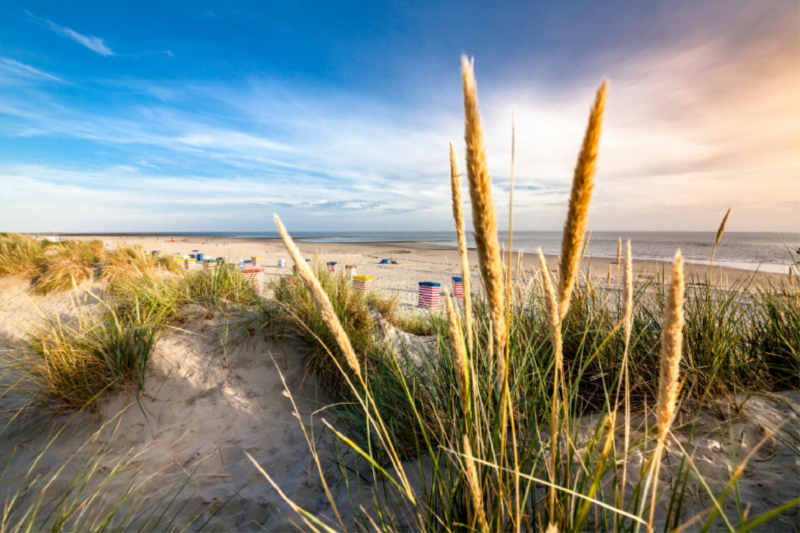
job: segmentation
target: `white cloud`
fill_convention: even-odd
[[[112,56],[116,54],[107,46],[105,44],[103,39],[98,37],[89,35],[89,36],[78,33],[71,29],[60,26],[50,21],[46,21],[52,30],[66,37],[75,41],[89,49],[103,56]]]
[[[0,83],[8,81],[10,77],[17,79],[21,78],[39,80],[48,80],[62,82],[63,80],[57,77],[30,66],[9,58],[0,58]]]
[[[70,230],[272,229],[269,214],[274,210],[298,229],[447,229],[451,227],[447,142],[453,140],[463,162],[463,123],[457,71],[448,87],[425,87],[432,97],[417,99],[411,108],[378,97],[327,88],[323,91],[269,80],[248,80],[248,85],[202,86],[136,81],[132,91],[146,97],[135,106],[87,110],[59,104],[56,98],[29,93],[0,95],[0,111],[15,118],[10,124],[0,124],[0,132],[86,140],[94,148],[112,153],[101,160],[125,164],[98,166],[96,158],[87,169],[77,156],[58,165],[0,165],[0,228],[35,222]],[[800,216],[800,126],[800,77],[792,55],[783,55],[769,42],[729,51],[729,42],[704,37],[702,42],[685,41],[666,48],[643,50],[608,69],[611,84],[590,223],[591,229],[682,230],[715,230],[727,207],[734,206],[731,231],[795,230]],[[515,227],[522,230],[558,230],[563,223],[572,173],[599,74],[588,81],[542,90],[530,81],[482,79],[480,55],[475,61],[501,228],[507,211],[511,104],[517,107]]]
[[[424,198],[395,198],[390,206],[379,191],[357,197],[336,184],[309,186],[304,182],[283,181],[276,183],[256,178],[205,178],[197,176],[177,177],[159,174],[145,174],[133,167],[124,166],[108,167],[92,171],[67,170],[41,165],[22,165],[0,168],[0,186],[4,191],[0,212],[0,227],[5,231],[48,231],[57,227],[62,231],[98,231],[101,227],[108,231],[155,231],[169,229],[190,231],[198,228],[208,230],[274,230],[270,214],[278,210],[286,223],[298,229],[319,229],[320,225],[335,223],[350,228],[362,226],[374,229],[388,229],[402,220],[406,213],[425,210]],[[416,229],[427,229],[421,219]]]

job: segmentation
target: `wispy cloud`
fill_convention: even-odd
[[[31,154],[0,160],[0,228],[37,222],[69,229],[147,230],[182,229],[237,229],[269,227],[269,214],[274,210],[300,230],[358,228],[383,229],[450,229],[447,142],[453,140],[463,159],[461,100],[455,57],[453,76],[444,84],[422,78],[412,104],[368,91],[254,75],[243,81],[115,79],[89,82],[74,90],[102,94],[109,86],[127,98],[109,98],[103,106],[85,106],[86,98],[69,99],[70,84],[45,92],[41,86],[0,92],[0,134],[31,148]],[[799,101],[800,82],[796,49],[772,38],[739,43],[737,33],[688,38],[649,48],[626,49],[601,65],[589,65],[582,80],[534,81],[524,68],[504,78],[482,75],[486,62],[476,58],[495,199],[501,219],[507,212],[511,105],[517,105],[515,227],[532,230],[557,230],[562,224],[574,166],[594,89],[604,73],[611,79],[611,90],[600,153],[598,183],[592,208],[591,229],[714,230],[726,208],[735,206],[734,230],[794,229],[800,212]],[[22,64],[3,62],[0,67],[18,77],[42,77]],[[67,146],[52,156],[55,139]]]
[[[44,80],[48,80],[62,82],[62,79],[25,64],[9,58],[0,58],[0,83],[11,77],[18,79],[20,78]]]
[[[26,11],[29,16],[35,20],[46,24],[55,32],[78,43],[99,54],[105,56],[114,56],[115,54],[104,42],[102,38],[90,35],[84,35],[66,27],[61,26],[49,20],[40,18],[30,12]]]

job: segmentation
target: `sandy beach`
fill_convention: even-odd
[[[322,262],[335,261],[340,272],[347,265],[357,265],[357,273],[374,277],[374,289],[397,295],[403,309],[409,310],[417,305],[418,282],[433,282],[441,284],[442,290],[452,291],[452,277],[461,276],[460,257],[457,248],[431,243],[415,242],[327,243],[319,243],[296,240],[297,244],[306,258],[316,258]],[[208,257],[221,257],[233,263],[256,256],[266,276],[273,278],[290,275],[292,262],[281,241],[272,239],[230,239],[214,237],[180,236],[170,237],[139,235],[115,236],[74,235],[65,238],[74,239],[96,238],[109,243],[109,248],[137,244],[148,250],[159,250],[167,254],[181,253],[188,254],[196,250]],[[586,256],[581,264],[582,269],[589,269],[593,279],[602,286],[606,286],[610,270],[611,288],[618,287],[622,274],[615,259]],[[720,267],[713,267],[713,278],[730,285],[753,276],[759,281],[776,280],[785,275]],[[517,253],[512,254],[514,276],[531,276],[531,268],[538,271],[539,263],[535,251],[522,251],[522,261]],[[633,261],[634,275],[645,281],[668,266],[666,261]],[[469,258],[474,288],[480,286],[477,250],[469,249]],[[705,276],[709,268],[705,265],[690,265],[686,268],[699,278]],[[549,266],[554,273],[558,266],[558,257],[551,255],[546,257]],[[380,264],[381,259],[395,259],[398,264]],[[277,267],[279,259],[285,259],[287,267]],[[200,269],[199,263],[191,268]]]

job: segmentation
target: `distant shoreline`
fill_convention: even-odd
[[[327,236],[301,236],[292,238],[299,243],[321,247],[334,246],[367,246],[381,248],[402,246],[416,251],[453,250],[458,248],[453,244],[443,244],[444,241],[424,240],[378,240],[374,241],[348,240],[344,237]],[[217,241],[234,240],[240,242],[249,242],[280,243],[280,238],[277,233],[274,237],[201,234],[197,233],[60,233],[59,236],[70,238],[152,238],[161,239],[174,238],[199,240],[213,240]],[[788,275],[790,263],[783,263],[760,263],[740,261],[739,262],[719,260],[715,261],[715,265],[733,270]],[[645,262],[667,263],[671,261],[671,257],[638,257],[634,256],[634,262]],[[700,267],[708,267],[709,260],[685,258],[686,263]],[[605,262],[616,258],[616,256],[592,253],[586,257]],[[673,232],[624,232],[628,234],[639,233],[643,234],[668,233]],[[762,234],[774,232],[737,232],[741,234]],[[52,233],[30,233],[27,235],[55,235]],[[712,232],[674,232],[681,233],[708,234]],[[472,253],[477,249],[473,246],[467,246]],[[545,253],[549,257],[557,257],[557,254]],[[522,249],[515,248],[513,253],[518,253]],[[522,250],[530,254],[535,250]],[[314,242],[323,238],[326,242]],[[330,241],[341,237],[341,241]],[[377,236],[384,232],[375,232]]]
[[[398,260],[406,256],[406,252],[412,255],[435,255],[449,256],[452,262],[458,261],[458,253],[457,246],[426,241],[334,242],[312,242],[313,236],[294,239],[305,253],[313,253],[317,251],[323,254],[334,255],[341,253],[367,253],[388,257],[397,256]],[[185,243],[200,249],[204,242],[208,244],[219,244],[257,246],[265,245],[271,248],[277,246],[279,251],[284,248],[280,238],[215,236],[211,235],[150,234],[60,234],[63,238],[73,239],[100,238],[123,242],[128,239],[144,240],[148,238],[162,240],[166,246],[170,238],[175,238],[175,243],[169,243],[173,246]],[[733,263],[722,261],[715,261],[714,266],[736,276],[749,272],[753,273],[759,265],[754,263]],[[787,276],[789,271],[789,263],[781,264],[761,264],[758,270],[759,275],[772,275]],[[658,270],[670,262],[671,258],[638,257],[634,256],[634,264]],[[616,265],[616,256],[587,254],[586,260],[591,262],[595,268],[607,269],[609,264]],[[704,272],[708,267],[708,260],[692,260],[685,258],[687,265],[698,272]],[[526,267],[535,266],[535,250],[523,250]],[[469,247],[470,264],[477,264],[477,253],[475,247]],[[557,254],[544,253],[550,262],[557,264]],[[520,250],[514,250],[514,254],[518,257]]]

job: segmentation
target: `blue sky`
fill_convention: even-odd
[[[562,226],[572,171],[595,88],[605,76],[611,85],[590,225],[595,230],[714,230],[728,206],[734,206],[730,231],[798,231],[800,216],[800,8],[795,0],[732,1],[722,2],[248,2],[7,2],[0,10],[0,231],[271,231],[274,211],[294,230],[450,230],[448,142],[452,140],[463,158],[463,127],[459,54],[473,55],[501,224],[505,224],[510,156],[510,109],[515,105],[517,129],[515,228],[554,231]]]

